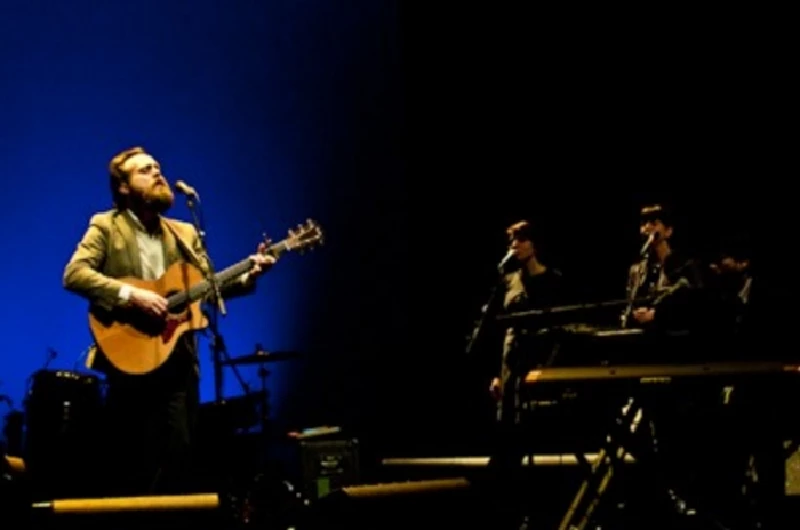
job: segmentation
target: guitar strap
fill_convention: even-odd
[[[190,262],[202,270],[204,270],[202,262],[197,254],[185,240],[173,221],[165,218],[163,218],[165,224],[174,237],[179,248]]]
[[[173,234],[180,251],[185,255],[187,259],[205,273],[207,270],[203,266],[199,257],[187,242],[183,238],[179,230],[174,222],[166,218],[162,218],[169,231]],[[198,355],[199,353],[197,339],[193,337],[192,342],[193,369],[196,376],[200,376],[199,360]]]
[[[197,254],[186,241],[181,234],[179,228],[174,223],[174,222],[167,219],[164,219],[166,225],[175,238],[178,246],[190,262],[199,268],[203,273],[205,275],[212,271],[207,268],[207,264],[203,263]],[[220,288],[224,288],[225,283],[220,284]],[[232,280],[228,280],[229,283]]]

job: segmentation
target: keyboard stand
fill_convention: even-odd
[[[667,472],[668,468],[662,461],[656,429],[658,416],[652,418],[652,412],[658,409],[654,401],[649,401],[643,397],[655,398],[655,394],[644,393],[637,397],[630,397],[617,415],[588,476],[582,482],[561,521],[558,530],[587,530],[599,525],[603,527],[616,528],[617,518],[625,518],[623,510],[627,509],[622,497],[613,498],[624,478],[624,459],[629,452],[636,458],[636,477],[645,476],[654,483],[642,483],[630,482],[637,494],[637,501],[647,503],[647,508],[635,507],[636,513],[648,513],[647,527],[652,529],[673,528],[726,528],[711,514],[701,510],[683,498],[670,483]]]
[[[610,410],[611,428],[600,445],[600,454],[592,463],[562,519],[559,530],[589,530],[602,522],[604,528],[615,528],[613,519],[622,519],[629,514],[652,519],[638,525],[648,528],[728,528],[716,518],[727,518],[735,528],[782,528],[779,517],[783,511],[785,471],[781,444],[786,437],[785,404],[796,403],[800,365],[776,361],[734,361],[730,362],[554,367],[531,370],[524,378],[525,401],[574,402],[579,408],[588,403],[592,428]],[[618,464],[623,457],[632,457],[636,463],[632,476]],[[747,459],[754,461],[757,472],[746,485]],[[632,504],[651,509],[629,510]]]
[[[641,418],[641,406],[630,398],[614,422],[614,427],[607,437],[604,445],[598,453],[598,457],[591,466],[589,476],[583,480],[559,526],[559,530],[584,530],[592,519],[595,511],[605,496],[613,476],[618,473],[626,454],[625,445],[630,442],[631,436],[637,432]]]

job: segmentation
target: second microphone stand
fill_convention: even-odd
[[[489,297],[486,303],[481,309],[481,315],[471,333],[466,349],[466,355],[472,355],[478,349],[486,332],[487,324],[494,316],[495,310],[497,306],[498,294],[500,290],[500,286],[503,279],[501,276],[492,287]]]
[[[480,347],[481,340],[486,332],[487,322],[494,317],[497,311],[500,300],[501,286],[503,284],[507,265],[515,255],[510,249],[497,266],[497,270],[498,276],[492,288],[488,299],[481,311],[481,316],[477,322],[469,338],[466,350],[467,355],[472,355],[475,350]]]
[[[628,289],[626,306],[620,317],[620,322],[622,329],[628,326],[634,303],[637,298],[639,290],[646,281],[650,271],[650,251],[653,244],[657,239],[657,235],[654,231],[648,237],[641,249],[639,254],[640,260],[636,273],[630,280],[631,282]]]

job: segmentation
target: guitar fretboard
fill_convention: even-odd
[[[202,298],[212,291],[212,285],[207,279],[199,282],[187,290],[171,295],[168,299],[168,304],[169,308],[179,307],[185,304],[193,302]],[[253,264],[252,259],[248,257],[233,265],[215,274],[214,279],[220,290],[229,282],[247,272],[251,269]],[[285,240],[269,247],[264,253],[273,256],[277,256],[288,249],[288,242]]]

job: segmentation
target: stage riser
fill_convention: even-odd
[[[412,528],[418,529],[465,528],[476,525],[480,527],[491,522],[485,503],[480,497],[480,491],[462,476],[448,479],[438,479],[422,481],[403,481],[343,488],[320,500],[311,508],[308,522],[311,529],[349,530],[376,529],[395,530]]]
[[[106,530],[110,529],[119,530],[173,530],[187,528],[202,528],[212,530],[232,528],[229,520],[217,513],[160,513],[105,514],[85,514],[77,515],[73,514],[54,517],[36,517],[31,519],[31,526],[24,530],[64,530],[71,528],[79,527],[83,530]]]
[[[465,487],[463,478],[455,477],[447,480],[402,481],[395,484],[367,485],[351,488],[349,494],[343,491],[336,492],[321,500],[293,519],[298,530],[355,530],[379,528],[389,530],[404,528],[422,529],[461,528],[490,528],[494,516],[483,485],[468,480],[469,486]],[[23,517],[24,524],[11,525],[12,512],[7,511],[0,515],[0,527],[10,529],[53,530],[79,527],[83,530],[131,529],[138,528],[150,530],[183,528],[226,529],[238,527],[220,510],[184,511],[174,512],[54,514],[42,512],[35,517]],[[532,484],[529,504],[542,528],[554,528],[551,523],[559,520],[573,489],[557,481]],[[800,521],[800,499],[792,498],[785,501],[787,527],[796,527]],[[263,517],[250,528],[285,530],[286,526],[276,526],[265,523]],[[7,507],[7,496],[0,496],[0,504]],[[632,519],[646,515],[630,513]]]

